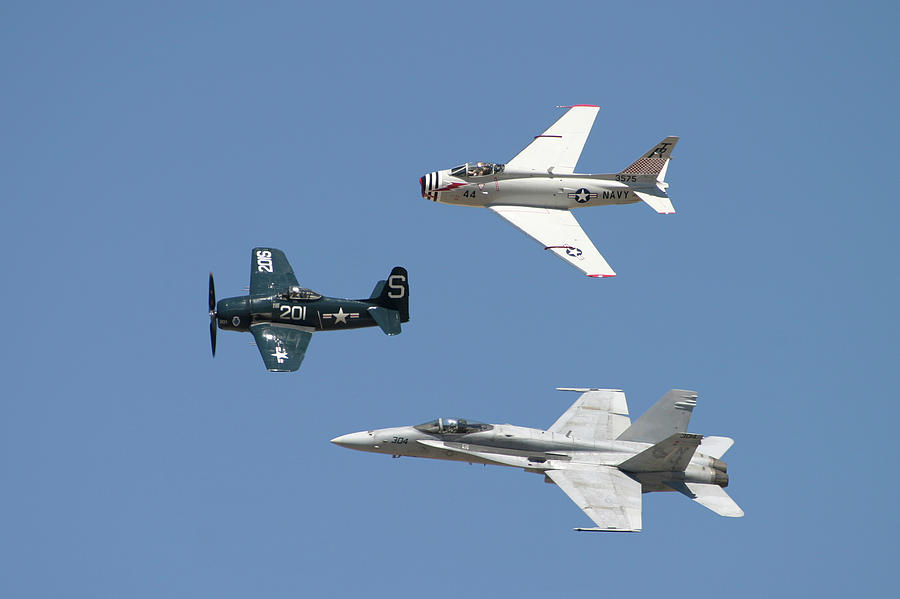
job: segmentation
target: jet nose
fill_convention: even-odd
[[[366,450],[371,449],[375,438],[368,432],[357,432],[355,433],[346,434],[332,439],[331,442],[342,447],[359,450]]]
[[[436,191],[439,187],[439,172],[433,172],[422,176],[419,180],[421,189],[422,197],[426,199],[435,200],[437,199],[437,193]]]

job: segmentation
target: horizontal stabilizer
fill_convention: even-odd
[[[619,470],[636,473],[643,472],[679,472],[685,470],[701,441],[703,435],[688,433],[676,433],[618,465]]]
[[[708,436],[704,436],[698,451],[703,454],[718,459],[722,457],[730,448],[734,444],[734,440],[728,437]]]
[[[640,191],[634,190],[634,194],[637,196],[652,208],[658,213],[663,214],[671,214],[675,212],[674,208],[668,196],[657,193],[650,193],[646,191]]]
[[[728,494],[724,489],[717,485],[713,484],[689,482],[691,483],[677,483],[668,485],[676,490],[684,494],[693,500],[720,515],[728,517],[742,517],[745,513]]]
[[[386,335],[396,335],[401,333],[401,326],[400,315],[398,311],[380,307],[373,306],[366,309]]]

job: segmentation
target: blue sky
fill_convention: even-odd
[[[667,593],[685,586],[702,595],[870,595],[887,587],[897,548],[896,391],[889,374],[897,366],[897,201],[898,10],[894,3],[761,3],[751,6],[644,3],[348,3],[6,3],[0,9],[2,242],[7,257],[0,433],[0,595],[7,597],[275,597],[426,593],[430,596]],[[748,515],[726,520],[672,493],[644,496],[644,532],[637,535],[587,535],[570,530],[590,522],[561,491],[518,470],[365,455],[330,445],[328,439],[351,431],[422,422],[440,415],[548,427],[574,398],[556,386],[622,387],[636,416],[673,386],[700,392],[690,430],[736,438],[728,457],[732,494]],[[667,177],[677,215],[660,216],[641,204],[579,211],[577,217],[619,276],[608,281],[584,278],[487,211],[436,205],[419,198],[418,176],[468,160],[506,161],[560,114],[555,105],[594,103],[602,107],[579,164],[580,172],[617,172],[667,134],[682,136]],[[206,273],[214,271],[219,297],[239,294],[248,283],[250,249],[258,244],[284,249],[302,283],[330,295],[363,296],[398,263],[410,271],[412,319],[397,338],[373,330],[315,335],[300,373],[267,375],[248,335],[220,333],[215,361],[208,355]]]

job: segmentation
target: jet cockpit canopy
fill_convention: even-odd
[[[413,427],[423,432],[435,434],[468,434],[490,430],[494,427],[489,424],[469,420],[453,418],[438,418],[438,419]]]
[[[281,295],[283,299],[307,301],[311,301],[321,299],[322,295],[309,289],[296,286],[290,286],[286,292]]]
[[[488,163],[484,162],[478,162],[474,163],[468,163],[455,167],[451,170],[450,175],[458,178],[471,177],[478,177],[495,175],[503,172],[505,165],[501,164]]]

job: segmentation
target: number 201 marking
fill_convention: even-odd
[[[306,306],[294,306],[284,305],[280,307],[281,310],[280,319],[301,320],[306,320]]]

